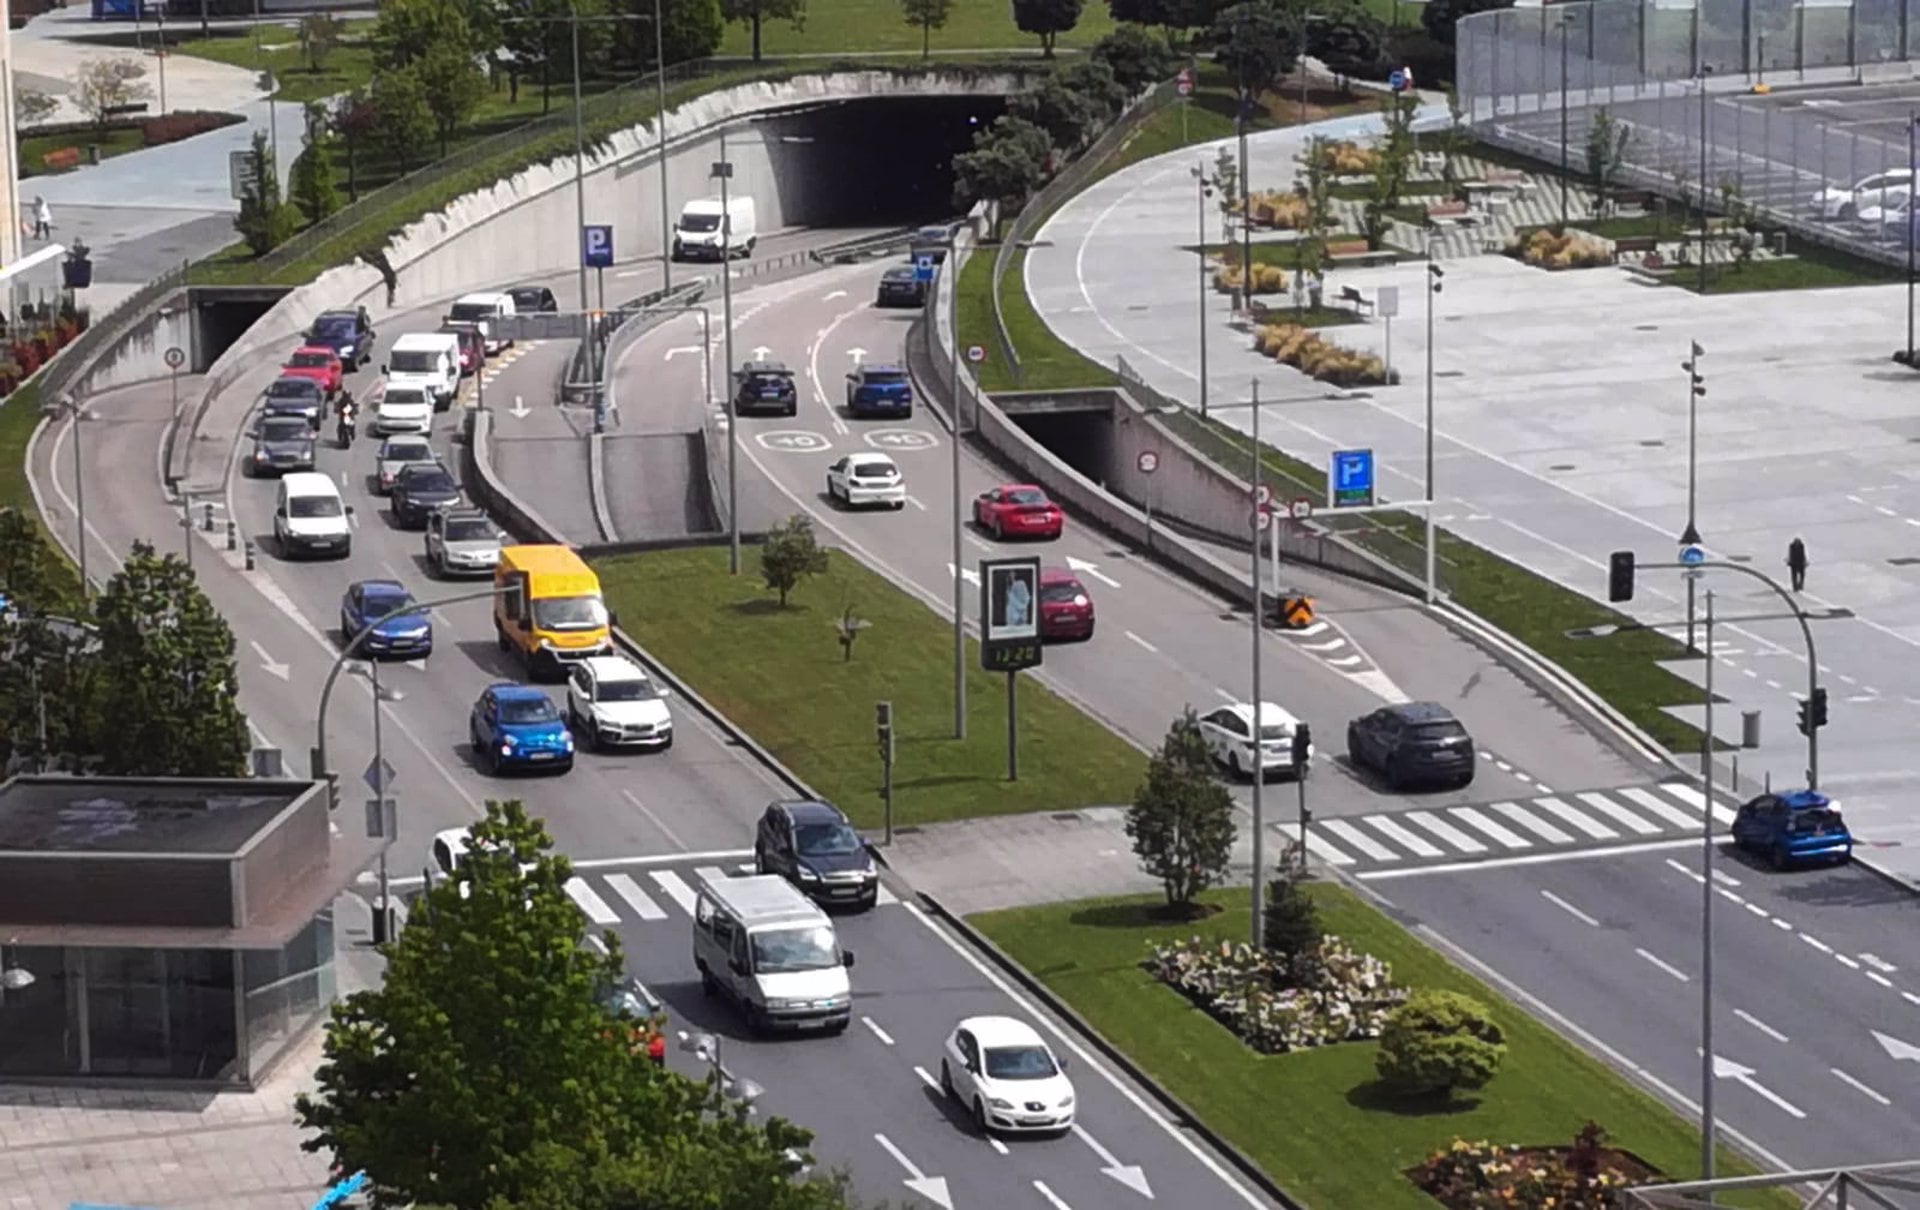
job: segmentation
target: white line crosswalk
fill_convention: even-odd
[[[1557,849],[1598,849],[1699,835],[1707,798],[1694,786],[1681,782],[1666,783],[1469,806],[1435,807],[1314,821],[1309,829],[1308,852],[1323,863],[1352,871],[1452,862],[1470,863],[1526,854],[1550,854]],[[1717,827],[1729,826],[1735,814],[1733,807],[1715,801],[1711,810]]]
[[[705,864],[691,867],[620,870],[591,869],[577,874],[564,885],[566,894],[596,928],[631,923],[653,924],[676,919],[683,921],[694,913],[698,885],[702,880],[719,881],[751,872],[751,866],[735,869]],[[883,885],[878,892],[877,907],[898,906],[900,898]],[[1322,859],[1332,862],[1351,860],[1342,854],[1325,853]]]

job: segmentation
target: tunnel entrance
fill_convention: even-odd
[[[190,345],[193,351],[193,372],[202,372],[237,342],[246,331],[290,291],[283,287],[195,286],[188,290],[188,304],[192,317],[193,333]]]
[[[824,103],[807,109],[770,116],[759,121],[773,153],[786,223],[795,226],[820,227],[902,226],[948,219],[954,214],[952,157],[971,148],[974,136],[1004,111],[1005,98],[990,96],[878,98]]]

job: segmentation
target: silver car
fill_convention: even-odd
[[[380,444],[376,457],[376,491],[382,495],[389,495],[403,467],[418,464],[435,464],[439,461],[426,437],[391,437]]]
[[[427,519],[425,541],[426,558],[433,573],[441,577],[491,575],[498,565],[502,543],[501,533],[483,512],[469,508],[435,510]]]

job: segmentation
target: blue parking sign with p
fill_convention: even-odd
[[[582,241],[583,264],[590,268],[607,268],[614,263],[613,229],[611,225],[588,225],[583,228]]]
[[[931,283],[935,276],[935,259],[930,255],[921,255],[915,259],[915,281],[921,283]]]
[[[1371,506],[1375,501],[1375,471],[1373,451],[1368,449],[1334,451],[1330,456],[1327,480],[1330,508]]]

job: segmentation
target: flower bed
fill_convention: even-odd
[[[1331,175],[1341,177],[1367,176],[1375,173],[1379,169],[1381,154],[1377,148],[1365,147],[1351,141],[1327,141],[1322,146],[1322,160],[1324,169]]]
[[[1546,228],[1537,228],[1524,236],[1516,235],[1507,245],[1506,254],[1527,264],[1553,271],[1603,266],[1612,263],[1613,258],[1606,242],[1595,237],[1573,231],[1557,234]]]
[[[1253,226],[1284,230],[1298,230],[1308,217],[1308,203],[1305,197],[1295,191],[1259,191],[1251,194],[1247,200]],[[1237,199],[1230,204],[1230,213],[1240,214],[1240,205]]]
[[[1399,381],[1397,373],[1390,373],[1380,357],[1344,348],[1324,339],[1311,329],[1295,324],[1282,323],[1260,326],[1255,332],[1255,346],[1261,353],[1294,367],[1314,378],[1337,386],[1386,385]]]
[[[1289,277],[1279,266],[1255,262],[1251,267],[1251,285],[1248,292],[1252,294],[1272,294],[1285,292],[1289,286]],[[1212,280],[1217,290],[1230,293],[1241,290],[1245,279],[1240,265],[1235,262],[1216,267]]]
[[[1388,964],[1330,937],[1323,942],[1311,987],[1287,986],[1285,966],[1278,958],[1245,943],[1213,942],[1197,937],[1185,942],[1154,946],[1143,967],[1153,976],[1180,992],[1257,1051],[1275,1053],[1377,1037],[1387,1014],[1405,997],[1405,991],[1393,984]]]
[[[1416,1185],[1449,1210],[1477,1210],[1486,1206],[1524,1210],[1611,1210],[1622,1204],[1617,1191],[1628,1186],[1664,1181],[1664,1175],[1631,1152],[1605,1146],[1606,1132],[1590,1121],[1567,1147],[1528,1147],[1458,1139],[1407,1173]]]

